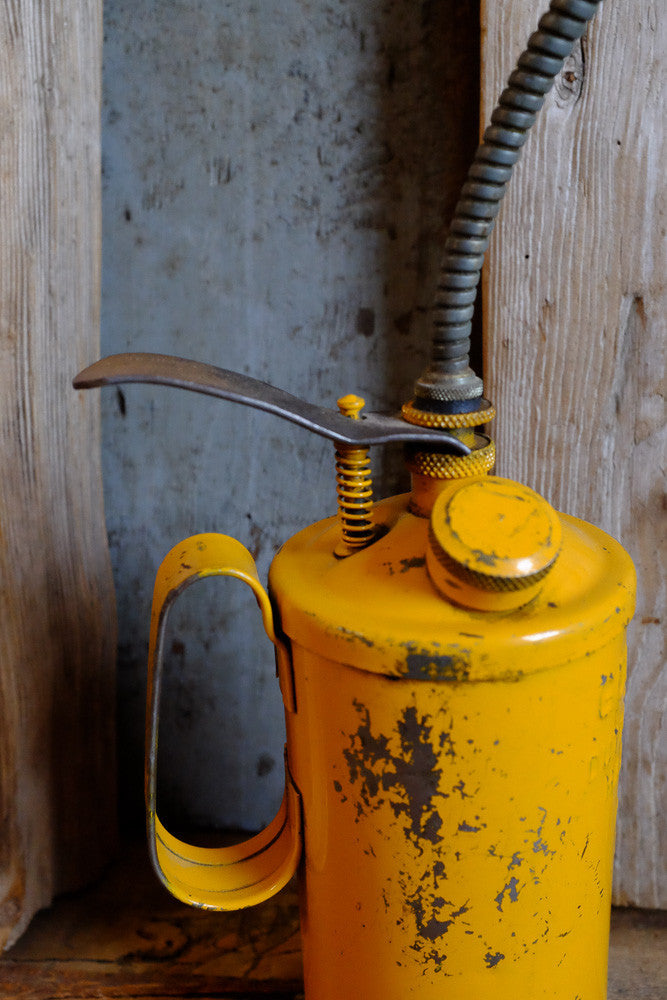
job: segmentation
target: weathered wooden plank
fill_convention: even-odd
[[[131,844],[98,884],[77,894],[59,898],[52,911],[40,914],[24,936],[0,964],[0,984],[11,984],[13,992],[8,995],[35,1000],[63,996],[70,998],[107,997],[225,997],[267,996],[280,1000],[289,1000],[301,991],[302,972],[296,883],[290,883],[278,896],[248,910],[216,914],[182,904],[163,889],[150,867],[144,842]]]
[[[661,861],[665,854],[664,716],[666,687],[661,624],[665,603],[664,561],[658,555],[664,542],[660,469],[664,456],[665,225],[665,69],[667,62],[667,32],[661,5],[653,0],[629,4],[605,3],[557,81],[528,143],[509,191],[490,250],[484,290],[487,392],[500,409],[495,431],[499,454],[498,471],[539,489],[558,508],[596,523],[621,540],[634,558],[639,576],[637,613],[629,634],[630,654],[615,882],[616,901],[654,907],[667,906],[667,886]],[[510,1],[483,5],[483,108],[487,117],[544,4]]]
[[[28,932],[0,964],[0,995],[23,1000],[173,1000],[185,998],[214,1000],[239,1000],[252,996],[275,1000],[298,1000],[303,997],[296,883],[292,881],[278,896],[242,912],[214,913],[184,906],[164,890],[149,868],[145,845],[133,843],[97,885],[78,894],[58,899],[52,910],[39,915]],[[608,1000],[663,1000],[667,984],[667,913],[617,910],[612,917]]]
[[[166,970],[158,976],[127,973],[83,972],[62,966],[51,968],[40,966],[36,968],[10,963],[4,968],[5,979],[0,985],[8,991],[4,995],[15,1000],[246,1000],[253,997],[261,997],[265,1000],[303,1000],[302,986],[298,983],[255,982],[247,983],[204,976],[184,976],[176,972]]]
[[[101,48],[101,0],[2,0],[0,11],[0,480],[0,947],[15,939],[38,908],[49,903],[54,892],[83,884],[107,859],[114,839],[113,766],[113,598],[105,535],[100,483],[98,399],[78,397],[71,388],[71,376],[98,353],[100,263],[99,120]]]

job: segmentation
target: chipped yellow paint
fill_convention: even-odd
[[[562,532],[559,516],[544,499],[527,487],[499,477],[481,476],[454,483],[439,495],[431,512],[427,563],[431,579],[441,593],[457,604],[477,610],[510,610],[525,605],[538,593],[545,575],[551,568],[560,551]]]
[[[622,631],[632,612],[634,596],[634,572],[628,554],[605,533],[591,525],[561,513],[562,549],[537,598],[515,613],[466,610],[444,600],[432,582],[427,569],[429,519],[411,514],[408,494],[377,502],[373,517],[384,533],[371,545],[342,561],[333,555],[340,531],[335,517],[314,524],[287,541],[274,560],[269,575],[270,592],[284,630],[292,640],[330,660],[395,677],[415,676],[412,664],[425,658],[441,665],[440,676],[451,680],[450,660],[466,664],[457,668],[456,677],[472,680],[515,678],[562,664],[592,647],[600,647]]]
[[[624,677],[624,643],[621,637],[589,657],[515,682],[398,681],[338,664],[295,645],[293,649],[299,710],[293,721],[291,766],[304,803],[304,899],[303,944],[307,997],[316,1000],[406,1000],[454,1000],[490,996],[497,1000],[545,998],[603,1000],[605,993],[611,875]],[[598,691],[604,671],[611,672],[617,710],[604,721],[598,714]],[[596,774],[589,772],[592,747],[602,762]]]
[[[281,630],[290,642],[297,712],[288,716],[288,757],[304,805],[303,942],[307,1000],[407,1000],[465,1000],[492,995],[495,1000],[602,1000],[605,996],[611,880],[625,672],[625,627],[634,607],[634,572],[626,552],[608,536],[582,521],[537,507],[544,520],[534,538],[547,571],[529,603],[515,611],[470,611],[445,600],[428,575],[429,519],[411,514],[409,496],[377,503],[374,518],[386,531],[374,544],[342,561],[333,556],[338,533],[335,518],[312,526],[288,541],[273,562],[268,582]],[[486,518],[488,551],[505,551],[508,534],[526,542],[507,509],[505,518]]]
[[[415,497],[393,497],[374,506],[377,540],[342,559],[335,557],[341,526],[335,517],[311,526],[289,540],[274,559],[268,580],[273,616],[248,554],[235,556],[241,577],[252,586],[277,650],[286,698],[287,758],[287,812],[243,853],[243,860],[267,872],[276,842],[292,862],[302,839],[302,930],[307,1000],[460,1000],[491,995],[496,1000],[604,1000],[616,799],[625,677],[625,631],[634,603],[634,571],[625,550],[595,527],[537,505],[539,530],[523,525],[509,496],[536,506],[518,485],[503,486],[498,517],[487,517],[482,563],[527,560],[528,578],[542,574],[529,602],[514,610],[470,610],[444,598],[429,569],[430,502],[436,521],[462,484],[421,492],[418,478]],[[212,859],[178,842],[174,850],[190,901],[216,906]],[[256,901],[254,875],[244,891],[244,870],[230,854],[224,861],[238,907]],[[180,589],[197,551],[185,558],[175,549],[174,576],[161,586],[163,604]],[[157,825],[159,864],[170,864],[170,842]],[[484,480],[486,490],[498,490],[498,480]]]

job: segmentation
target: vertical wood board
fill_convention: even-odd
[[[620,540],[635,560],[639,580],[636,616],[629,630],[629,665],[614,889],[617,903],[654,907],[667,907],[665,868],[665,705],[667,686],[663,668],[664,560],[664,352],[666,307],[665,98],[667,35],[665,12],[658,0],[642,0],[634,4],[604,3],[559,76],[523,151],[492,237],[484,281],[486,391],[500,411],[494,429],[498,450],[498,473],[528,483],[560,509],[595,523]],[[512,0],[483,4],[483,116],[486,121],[517,58],[535,27],[543,5]]]
[[[360,392],[370,410],[397,410],[426,362],[430,342],[429,313],[446,226],[477,140],[479,0],[449,0],[420,4],[410,0],[351,0],[314,4],[308,0],[204,0],[175,4],[141,0],[106,0],[103,125],[104,184],[103,354],[140,349],[176,354],[239,370],[333,409],[339,395]],[[202,531],[219,531],[238,537],[254,555],[263,581],[276,550],[293,533],[336,510],[333,448],[327,442],[262,412],[159,387],[130,386],[102,391],[105,493],[118,600],[121,792],[136,824],[143,823],[142,771],[147,635],[155,568],[180,537]],[[282,795],[283,710],[270,649],[248,587],[216,579],[191,588],[177,600],[168,625],[160,748],[160,810],[164,821],[255,829],[272,819]],[[400,445],[372,450],[376,496],[401,492],[408,484]]]
[[[49,903],[56,892],[81,886],[107,862],[114,839],[114,714],[113,665],[115,650],[113,602],[101,493],[98,399],[81,397],[70,388],[73,374],[98,354],[100,281],[99,115],[101,50],[101,0],[3,0],[0,4],[0,455],[2,470],[0,477],[0,947],[13,942],[37,909]]]

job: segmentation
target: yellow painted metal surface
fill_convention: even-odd
[[[287,712],[293,704],[290,667],[285,649],[275,635],[271,603],[259,580],[253,559],[242,544],[228,536],[208,533],[194,536],[179,543],[166,556],[157,573],[152,606],[148,670],[147,733],[145,787],[148,840],[154,867],[163,884],[181,901],[209,909],[232,910],[256,904],[276,893],[289,881],[297,867],[302,848],[300,799],[286,769],[286,788],[280,808],[272,823],[257,835],[241,844],[222,848],[206,848],[190,845],[177,838],[164,827],[156,813],[156,763],[162,651],[168,611],[181,592],[197,580],[212,576],[232,576],[246,583],[255,595],[267,636],[276,647],[277,668]]]
[[[453,483],[438,496],[431,511],[427,563],[430,578],[442,595],[460,606],[478,610],[497,611],[518,608],[528,603],[539,592],[544,578],[560,553],[562,537],[561,522],[557,514],[545,500],[529,488],[508,480],[489,476],[480,476]]]
[[[634,597],[634,569],[623,548],[600,529],[562,513],[562,550],[537,599],[516,612],[475,612],[452,605],[441,597],[426,571],[429,519],[410,514],[408,494],[379,502],[374,509],[375,522],[386,530],[384,535],[368,547],[341,561],[333,555],[338,529],[335,517],[316,523],[288,540],[275,558],[269,574],[269,589],[283,629],[291,640],[331,660],[395,677],[460,681],[515,679],[582,655],[591,647],[600,647],[622,631],[631,614]]]
[[[339,445],[335,451],[336,484],[339,517],[341,529],[341,538],[336,550],[336,555],[345,556],[371,542],[375,534],[372,518],[373,492],[369,448]],[[352,393],[338,399],[337,404],[341,414],[357,421],[366,402],[362,398]]]
[[[176,546],[157,592],[152,649],[159,649],[160,610],[196,574],[234,570],[253,587],[276,648],[286,707],[288,817],[246,851],[262,876],[276,833],[294,862],[296,837],[302,838],[302,924],[307,1000],[462,1000],[490,996],[497,1000],[604,1000],[613,848],[625,676],[625,627],[634,607],[634,570],[625,551],[604,533],[583,522],[531,503],[530,492],[509,484],[481,533],[476,526],[468,538],[480,571],[493,555],[501,577],[521,576],[522,559],[530,587],[515,610],[471,610],[444,598],[429,572],[428,553],[436,538],[447,543],[443,511],[474,479],[433,489],[418,475],[414,494],[377,503],[372,514],[381,534],[372,544],[339,558],[340,524],[336,517],[308,527],[285,544],[272,563],[269,585],[275,625],[248,553],[228,556],[227,540],[194,567],[198,544],[191,540],[186,557]],[[182,898],[215,907],[220,867],[213,873],[211,857],[170,839],[156,825],[156,860],[166,884]],[[234,857],[224,861],[234,876],[237,906],[254,901]],[[484,479],[478,516],[484,517],[484,489],[499,491],[498,480]],[[527,523],[517,514],[516,499],[527,504]],[[458,538],[465,534],[456,518],[449,518]],[[303,808],[303,830],[298,828],[298,804]]]
[[[293,648],[299,711],[294,720],[292,769],[304,800],[303,937],[306,996],[315,1000],[403,1000],[412,996],[428,1000],[465,1000],[476,996],[507,1000],[543,998],[601,1000],[605,995],[610,896],[624,673],[624,642],[621,638],[586,659],[514,682],[440,683],[397,681],[337,664],[301,648]]]
[[[290,769],[304,802],[303,926],[306,996],[311,1000],[365,997],[369,1000],[462,1000],[493,995],[494,1000],[603,1000],[606,992],[607,943],[625,667],[624,628],[632,612],[634,576],[629,557],[619,545],[589,524],[561,515],[562,548],[540,591],[529,604],[514,612],[470,611],[445,601],[430,579],[426,565],[429,520],[409,513],[407,496],[377,504],[374,517],[388,532],[371,546],[341,561],[332,555],[338,528],[333,520],[314,525],[285,543],[270,572],[270,592],[292,651],[296,712],[287,714]]]

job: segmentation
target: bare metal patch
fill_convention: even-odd
[[[427,652],[412,652],[407,654],[405,661],[405,676],[412,679],[426,679],[434,681],[462,681],[468,678],[470,670],[470,663],[469,656],[464,654],[440,655]]]
[[[358,815],[378,809],[386,800],[397,818],[405,817],[407,824],[404,829],[407,837],[419,848],[422,840],[436,845],[442,838],[439,833],[442,822],[433,800],[440,795],[438,791],[442,770],[437,767],[439,757],[430,741],[431,729],[428,716],[419,717],[416,708],[412,706],[405,708],[397,725],[401,753],[397,755],[391,751],[388,736],[372,734],[369,710],[356,701],[355,707],[362,720],[356,732],[351,735],[351,746],[344,751],[351,783],[359,785],[360,799],[357,804]]]
[[[358,728],[350,735],[350,745],[344,751],[351,784],[357,788],[357,818],[373,813],[385,804],[404,825],[403,829],[415,860],[422,856],[431,858],[419,877],[415,867],[397,874],[407,915],[414,926],[414,935],[409,948],[418,955],[426,970],[446,976],[444,941],[451,926],[468,912],[468,902],[450,901],[444,888],[447,878],[444,859],[438,857],[442,820],[438,807],[450,794],[439,791],[442,775],[440,764],[448,757],[457,756],[450,731],[434,734],[430,716],[420,714],[414,706],[404,708],[390,736],[373,732],[369,710],[356,700],[354,706],[360,718]],[[463,798],[463,782],[456,789]]]

